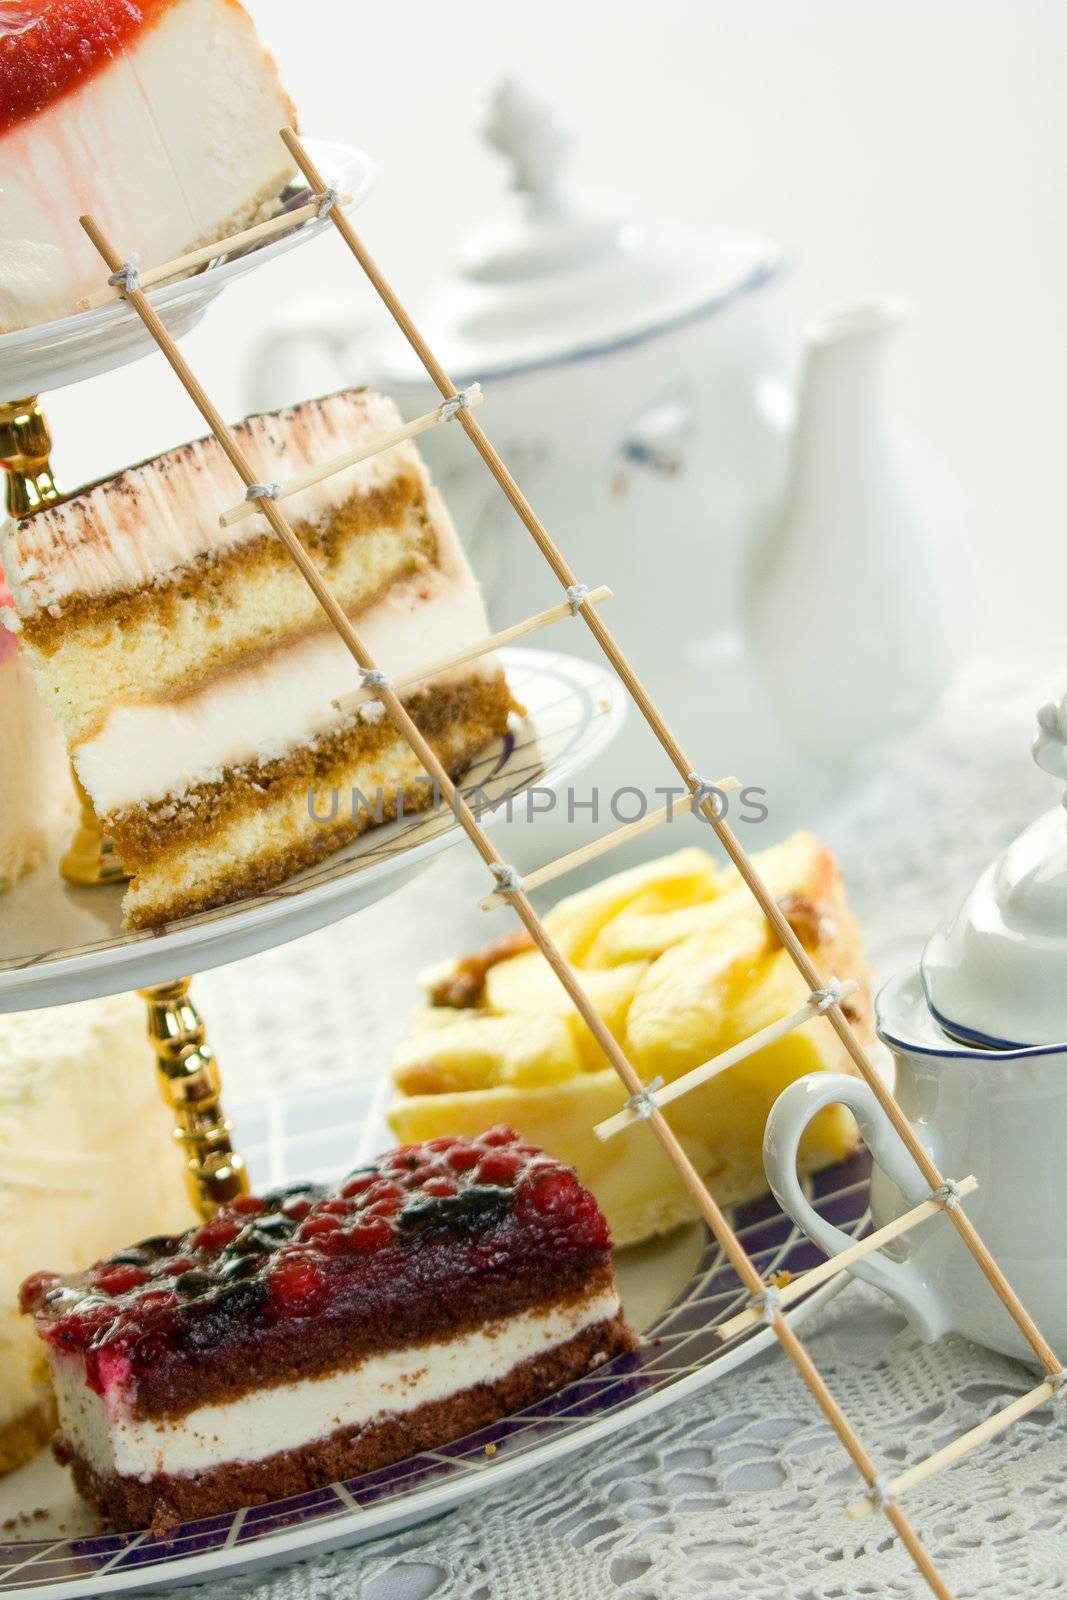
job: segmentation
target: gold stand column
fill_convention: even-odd
[[[140,990],[148,1008],[148,1034],[156,1053],[159,1084],[165,1100],[178,1115],[174,1136],[184,1151],[187,1181],[192,1200],[204,1217],[209,1217],[222,1205],[249,1190],[243,1159],[233,1151],[230,1138],[231,1124],[220,1109],[221,1081],[216,1059],[206,1039],[204,1024],[189,996],[190,980],[186,978]]]
[[[164,1098],[176,1116],[175,1138],[182,1150],[190,1194],[200,1214],[207,1219],[226,1201],[248,1191],[247,1174],[241,1157],[233,1151],[230,1138],[231,1125],[222,1112],[220,1070],[206,1039],[204,1024],[188,995],[189,978],[140,990],[148,1008],[148,1034],[156,1053],[159,1082]],[[0,403],[0,463],[7,476],[7,509],[13,517],[27,516],[62,497],[50,467],[51,437],[37,397]],[[82,814],[73,841],[60,863],[65,880],[82,888],[120,882],[126,875],[111,840],[105,836],[88,796],[72,772]]]

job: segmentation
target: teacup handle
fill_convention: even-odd
[[[797,1080],[783,1091],[771,1109],[764,1138],[764,1162],[771,1189],[783,1209],[829,1257],[853,1245],[854,1239],[818,1215],[803,1192],[797,1170],[798,1150],[803,1133],[817,1114],[831,1105],[843,1104],[852,1111],[874,1160],[904,1197],[901,1212],[929,1197],[929,1187],[868,1085],[861,1079],[843,1074],[815,1072]],[[898,1304],[919,1336],[932,1342],[952,1326],[948,1308],[918,1263],[892,1261],[875,1252],[848,1268],[853,1275],[881,1289]]]

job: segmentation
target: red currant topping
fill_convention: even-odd
[[[87,1300],[56,1324],[53,1333],[56,1340],[69,1348],[84,1350],[88,1347],[94,1336],[110,1326],[116,1319],[116,1308],[108,1302]]]
[[[345,1199],[329,1199],[321,1203],[317,1210],[319,1214],[333,1215],[343,1217],[348,1215],[351,1208]]]
[[[398,1193],[384,1196],[366,1208],[363,1214],[365,1217],[380,1218],[388,1217],[399,1211],[405,1202],[402,1194]]]
[[[173,1310],[179,1304],[177,1295],[169,1290],[152,1290],[139,1297],[136,1305],[137,1317],[153,1317]]]
[[[348,1199],[352,1198],[364,1192],[378,1181],[378,1173],[374,1170],[355,1174],[346,1181],[340,1191],[342,1197]]]
[[[137,1266],[117,1264],[100,1266],[90,1274],[90,1282],[93,1287],[102,1292],[114,1296],[122,1295],[148,1281],[148,1274]]]
[[[240,1225],[235,1221],[225,1216],[220,1215],[206,1223],[193,1234],[189,1242],[191,1248],[215,1253],[234,1240],[240,1231]]]
[[[477,1181],[481,1183],[505,1186],[510,1186],[524,1165],[523,1158],[509,1150],[500,1149],[492,1151],[483,1157],[477,1169]]]
[[[538,1174],[525,1190],[525,1198],[535,1211],[543,1215],[555,1215],[566,1210],[573,1204],[580,1187],[574,1174],[565,1169],[549,1169]]]
[[[511,1129],[501,1124],[488,1130],[480,1136],[478,1143],[484,1147],[493,1148],[505,1146],[516,1142],[518,1135]]]
[[[271,1271],[269,1279],[270,1294],[276,1307],[283,1315],[297,1317],[313,1315],[322,1309],[327,1297],[327,1279],[322,1269],[306,1256],[280,1260]]]
[[[19,1309],[24,1313],[32,1311],[38,1307],[48,1289],[59,1281],[59,1275],[51,1272],[38,1272],[28,1277],[23,1281],[19,1293]]]
[[[468,1171],[476,1166],[481,1158],[481,1152],[471,1145],[459,1144],[449,1150],[445,1158],[448,1166],[458,1173]]]
[[[177,1277],[186,1272],[195,1269],[197,1264],[192,1257],[183,1255],[174,1258],[164,1264],[160,1275],[170,1277]]]
[[[455,1179],[445,1176],[429,1178],[420,1188],[423,1195],[433,1197],[447,1197],[457,1194],[459,1186]]]
[[[349,1232],[346,1239],[349,1250],[355,1253],[372,1253],[389,1244],[395,1237],[393,1226],[383,1217],[368,1217]]]
[[[306,1240],[314,1239],[339,1230],[342,1225],[339,1219],[334,1215],[316,1213],[303,1221],[297,1231],[297,1239]]]
[[[239,1215],[255,1215],[261,1213],[267,1209],[265,1201],[254,1195],[242,1195],[229,1202],[226,1209],[229,1213]]]
[[[459,1136],[441,1136],[428,1141],[425,1146],[426,1150],[434,1152],[443,1152],[451,1149],[459,1143]]]

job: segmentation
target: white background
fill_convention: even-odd
[[[1060,636],[1067,564],[1063,533],[1067,244],[1063,152],[1067,133],[1067,7],[1058,0],[662,0],[654,5],[581,0],[404,0],[251,0],[250,8],[297,104],[305,131],[363,145],[379,162],[379,184],[361,219],[365,236],[405,296],[414,297],[441,272],[465,230],[494,207],[504,170],[477,135],[488,91],[507,72],[552,101],[576,135],[575,178],[630,189],[670,215],[755,226],[780,239],[796,259],[790,299],[798,330],[806,316],[834,301],[884,290],[910,293],[921,307],[903,363],[905,408],[951,464],[972,501],[983,620],[1011,642],[1032,638],[1037,618],[1051,639]],[[58,464],[70,483],[117,467],[202,429],[158,357],[50,398]],[[226,411],[240,413],[245,355],[256,328],[313,273],[321,283],[358,292],[356,275],[333,239],[267,269],[226,296],[187,344],[191,358]]]

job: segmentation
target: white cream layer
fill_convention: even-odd
[[[497,1382],[523,1361],[545,1353],[586,1329],[617,1314],[620,1305],[614,1292],[604,1292],[566,1307],[515,1316],[449,1340],[410,1347],[371,1357],[354,1369],[258,1391],[229,1402],[202,1406],[176,1421],[156,1422],[129,1416],[120,1391],[101,1398],[85,1385],[83,1357],[64,1355],[52,1357],[61,1435],[98,1474],[149,1479],[159,1474],[188,1474],[234,1462],[255,1461],[323,1439],[342,1428],[359,1427],[445,1399],[478,1384]]]
[[[246,12],[224,0],[180,0],[150,26],[134,30],[125,49],[70,92],[15,125],[0,142],[0,328],[30,324],[74,313],[77,298],[101,286],[108,273],[77,221],[80,213],[92,212],[121,252],[139,250],[146,265],[166,261],[199,241],[217,237],[222,226],[280,191],[293,165],[276,132],[292,113],[272,63],[260,46]]]
[[[359,687],[358,669],[340,638],[331,629],[271,653],[254,665],[228,672],[202,691],[174,701],[130,704],[114,708],[98,734],[78,745],[73,759],[79,776],[100,814],[181,794],[194,785],[218,781],[226,768],[254,760],[270,761],[335,729],[341,720],[331,701]],[[431,489],[428,500],[438,533],[438,566],[392,586],[383,598],[354,617],[356,630],[374,659],[391,675],[399,675],[486,638],[488,627],[483,601],[438,495]],[[499,672],[499,663],[492,654],[460,669],[462,676]],[[367,720],[381,715],[381,706],[370,702],[360,713]],[[433,681],[447,683],[447,673]]]
[[[63,504],[0,530],[0,557],[22,617],[60,604],[71,595],[100,596],[158,583],[206,553],[215,553],[271,532],[265,518],[258,514],[223,529],[218,514],[242,499],[242,484],[213,437],[171,452],[82,493]],[[305,402],[294,409],[250,418],[235,431],[261,481],[285,481],[351,448],[369,443],[397,427],[401,419],[393,401],[369,391],[351,390]],[[330,477],[284,500],[285,513],[293,525],[317,527],[351,496],[384,488],[402,472],[428,483],[426,470],[412,443],[406,442]]]

